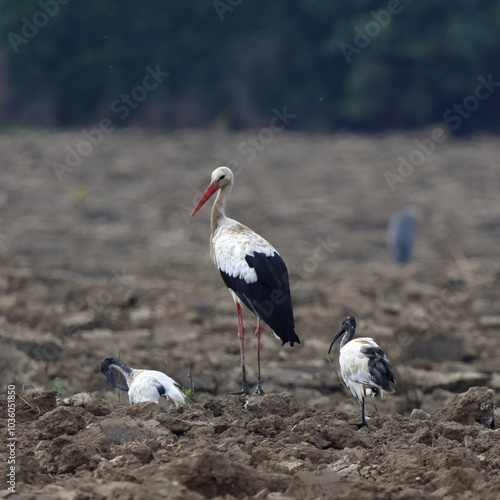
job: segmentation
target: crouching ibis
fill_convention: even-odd
[[[159,403],[160,398],[164,397],[169,405],[177,406],[185,404],[187,399],[182,390],[180,385],[167,375],[159,371],[151,370],[134,369],[124,363],[118,359],[109,357],[102,360],[99,366],[102,373],[106,376],[113,386],[128,392],[130,403],[150,402]],[[111,370],[117,369],[124,377],[127,383],[128,387],[124,386],[117,382]]]
[[[356,322],[353,316],[348,316],[343,322],[340,329],[336,333],[331,343],[328,353],[329,355],[335,342],[344,333],[341,343],[339,360],[341,373],[344,382],[354,397],[361,403],[362,415],[362,422],[356,427],[368,426],[365,416],[365,396],[370,395],[374,398],[378,393],[383,400],[385,393],[394,393],[396,384],[395,373],[384,352],[373,339],[365,337],[353,339],[356,327]]]
[[[226,216],[225,208],[228,197],[234,183],[234,174],[229,168],[222,166],[213,171],[209,185],[191,214],[192,218],[214,193],[218,193],[211,212],[211,228],[210,249],[212,258],[232,296],[236,306],[238,322],[238,335],[240,343],[240,354],[242,374],[242,388],[241,393],[250,394],[246,374],[245,361],[244,328],[241,310],[242,303],[257,316],[256,334],[257,338],[257,394],[263,394],[260,364],[260,353],[261,319],[271,328],[275,336],[281,340],[283,345],[288,342],[292,346],[300,341],[296,334],[287,267],[276,249],[262,237],[244,225]]]

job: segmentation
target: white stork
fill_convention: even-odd
[[[102,373],[108,378],[112,385],[124,391],[128,391],[129,395],[129,400],[131,404],[143,402],[153,402],[158,404],[161,397],[165,397],[168,403],[175,407],[181,405],[186,404],[187,399],[179,384],[165,374],[159,371],[151,370],[133,369],[118,359],[110,357],[102,360],[99,366]],[[111,369],[116,369],[125,377],[128,387],[126,387],[116,381]]]
[[[281,339],[283,345],[289,341],[292,347],[295,342],[301,343],[296,333],[286,265],[274,247],[266,240],[244,225],[225,216],[225,208],[228,197],[234,183],[234,174],[229,168],[222,166],[213,171],[209,185],[191,214],[192,218],[212,195],[219,191],[211,212],[211,232],[210,247],[212,258],[232,296],[236,305],[238,321],[238,335],[240,342],[240,352],[242,372],[242,394],[250,394],[246,376],[244,340],[244,329],[241,311],[241,304],[246,305],[257,317],[256,335],[257,339],[257,394],[263,394],[260,366],[260,350],[261,320],[268,324],[277,338]]]
[[[366,421],[364,404],[366,395],[374,396],[379,394],[383,400],[385,393],[394,393],[396,383],[395,374],[392,367],[383,351],[373,339],[365,337],[353,339],[356,327],[356,322],[353,316],[348,316],[343,322],[341,327],[336,333],[331,343],[328,353],[329,355],[336,340],[344,333],[341,343],[339,360],[342,378],[352,395],[362,404],[362,422],[356,425],[360,428],[368,425]]]

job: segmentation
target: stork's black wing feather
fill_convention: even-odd
[[[285,263],[277,253],[270,257],[262,253],[255,253],[245,257],[247,264],[254,269],[257,275],[257,281],[253,283],[247,283],[244,279],[232,276],[220,270],[222,278],[226,284],[250,310],[270,326],[273,331],[279,336],[283,343],[289,342],[293,346],[295,342],[301,343],[295,331],[293,312],[288,279],[288,273]]]

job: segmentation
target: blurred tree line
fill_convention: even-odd
[[[1,63],[3,74],[0,120],[4,123],[35,123],[61,126],[87,124],[110,116],[119,125],[138,124],[173,127],[221,124],[237,128],[261,125],[270,119],[274,108],[298,115],[289,126],[311,130],[351,129],[371,131],[419,126],[461,115],[457,132],[499,128],[500,91],[494,83],[500,82],[500,0],[427,0],[423,2],[404,0],[334,2],[330,0],[197,0],[150,0],[136,3],[113,0],[0,0]],[[168,74],[154,90],[151,78],[146,81],[147,69]],[[487,83],[488,93],[484,89],[475,97],[481,76]],[[129,112],[122,111],[117,121],[117,106],[126,106]]]

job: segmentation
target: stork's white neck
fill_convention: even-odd
[[[219,189],[219,190],[211,212],[211,240],[213,237],[215,232],[219,227],[224,220],[227,219],[225,212],[226,203],[233,184],[232,182]]]

